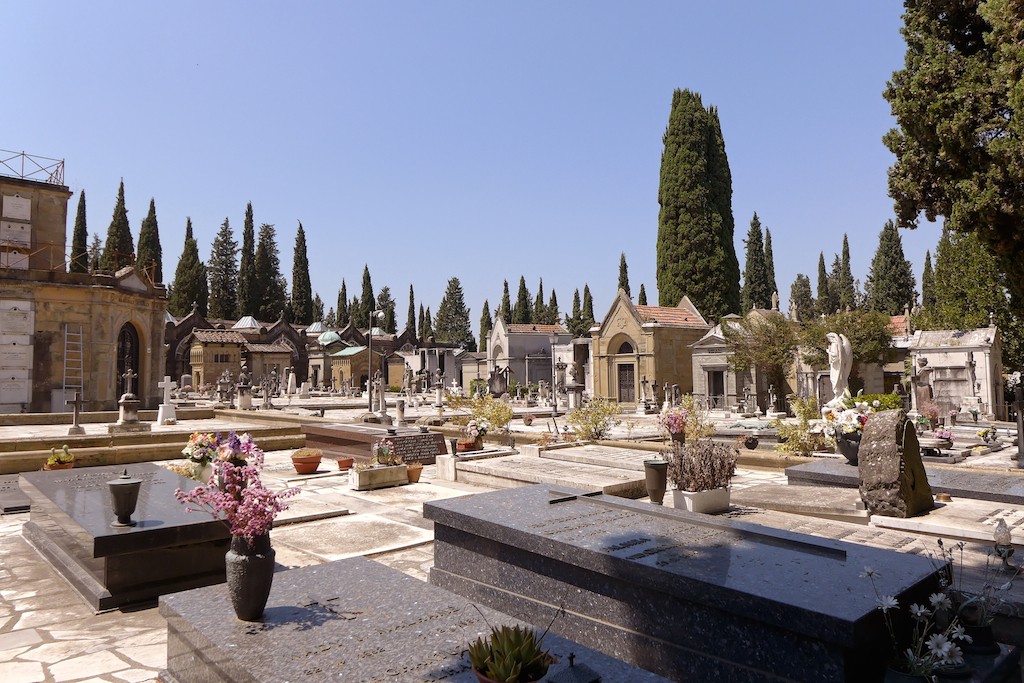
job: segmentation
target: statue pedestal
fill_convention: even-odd
[[[172,403],[165,403],[160,405],[158,409],[157,424],[163,425],[168,420],[172,420],[176,421],[176,406]]]
[[[117,423],[108,426],[108,433],[114,434],[119,433],[151,432],[151,424],[139,422],[138,413],[141,403],[133,394],[124,394],[119,401],[119,419]]]
[[[582,407],[582,394],[584,389],[584,385],[576,384],[570,384],[566,386],[568,398],[568,407],[570,411]]]
[[[251,385],[237,385],[237,390],[238,408],[242,410],[252,410],[252,394]]]

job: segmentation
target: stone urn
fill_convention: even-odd
[[[668,461],[663,459],[644,460],[645,482],[645,486],[652,505],[662,505],[667,486],[667,473]]]
[[[845,457],[850,465],[857,465],[862,432],[857,431],[849,433],[840,433],[836,435],[837,450]]]
[[[269,533],[256,537],[250,542],[244,536],[236,535],[232,536],[230,547],[225,557],[226,581],[233,608],[238,619],[245,621],[258,621],[263,614],[272,586],[276,553],[271,546]]]

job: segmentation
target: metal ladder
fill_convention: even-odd
[[[83,329],[81,324],[75,325],[64,323],[64,362],[63,387],[65,398],[73,391],[83,392],[84,359],[83,350]]]

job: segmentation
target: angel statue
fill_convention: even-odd
[[[825,405],[830,407],[839,404],[848,388],[848,380],[852,365],[852,348],[849,339],[844,335],[831,332],[826,335],[829,345],[827,350],[829,366],[829,372],[834,398]]]

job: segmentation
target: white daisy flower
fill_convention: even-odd
[[[932,614],[930,610],[925,607],[921,605],[915,604],[910,605],[910,612],[912,616],[916,619],[922,620],[928,618]]]
[[[877,608],[886,613],[890,609],[895,609],[899,607],[897,599],[892,596],[882,596],[877,601]]]

